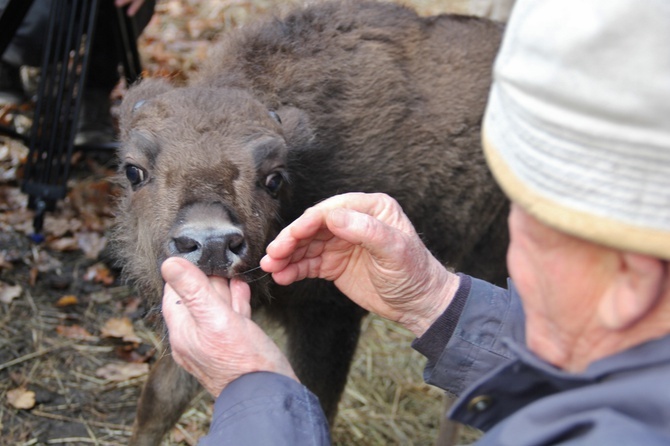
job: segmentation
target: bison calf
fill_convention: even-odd
[[[279,288],[257,268],[265,247],[281,228],[319,200],[347,191],[384,192],[398,200],[432,252],[449,266],[498,283],[505,279],[506,201],[489,174],[480,149],[480,125],[490,83],[491,66],[502,34],[500,25],[481,19],[446,15],[421,18],[409,9],[394,4],[363,1],[321,3],[291,12],[282,19],[270,19],[227,34],[198,76],[182,88],[161,80],[147,80],[130,89],[121,108],[120,174],[127,185],[120,206],[116,238],[125,273],[157,308],[164,287],[158,267],[169,256],[184,256],[210,275],[242,277],[252,285],[254,310],[262,309],[286,328],[289,357],[300,380],[317,394],[331,422],[334,416],[357,343],[363,311],[325,281],[311,280]],[[178,419],[199,386],[166,355],[155,364],[140,399],[132,444],[153,446]]]

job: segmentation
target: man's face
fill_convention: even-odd
[[[529,348],[539,356],[559,367],[565,359],[567,345],[579,338],[581,331],[585,330],[596,316],[597,298],[609,281],[607,274],[615,258],[608,249],[550,228],[529,215],[519,205],[513,204],[509,215],[510,244],[507,258],[510,275],[520,294],[526,315],[526,337]]]

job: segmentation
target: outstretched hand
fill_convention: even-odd
[[[340,291],[362,307],[383,317],[401,323],[419,337],[447,307],[458,287],[459,277],[449,272],[431,255],[396,201],[384,194],[351,193],[330,198],[309,209],[300,217],[283,230],[267,248],[267,254],[261,261],[261,268],[270,273],[277,284],[286,285],[307,278],[320,278],[333,281]]]
[[[163,315],[168,327],[171,350],[175,361],[191,374],[214,396],[218,396],[226,385],[244,374],[257,371],[271,371],[297,379],[287,359],[272,340],[250,319],[250,289],[246,283],[234,279],[230,281],[219,277],[209,277],[187,260],[179,258],[168,258],[160,268],[166,282],[162,307]]]

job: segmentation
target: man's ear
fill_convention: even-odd
[[[601,300],[598,310],[598,316],[604,326],[612,330],[622,330],[631,326],[649,314],[661,297],[668,282],[668,268],[666,263],[656,258],[640,254],[626,253],[621,253],[618,273]]]

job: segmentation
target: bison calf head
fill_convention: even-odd
[[[304,133],[304,126],[295,109],[272,111],[243,90],[189,87],[176,89],[166,82],[149,80],[130,90],[121,107],[121,139],[119,181],[125,185],[117,220],[115,238],[125,275],[153,299],[159,297],[163,284],[159,271],[161,263],[169,256],[181,256],[200,267],[206,274],[226,277],[241,276],[249,282],[263,274],[257,266],[267,243],[281,227],[281,206],[289,197],[287,158],[289,145],[299,143],[294,137]]]

